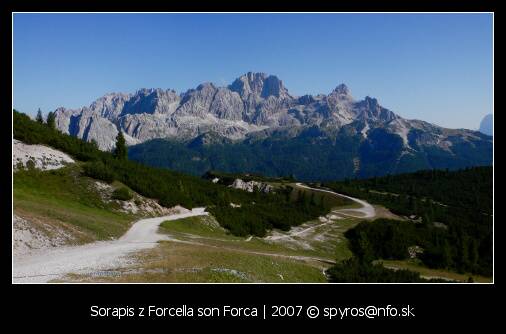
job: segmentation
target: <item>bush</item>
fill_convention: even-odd
[[[86,163],[83,167],[84,173],[84,175],[110,183],[114,181],[115,177],[114,174],[103,162],[99,161],[92,161],[94,162],[90,162]]]
[[[33,170],[37,167],[36,166],[34,161],[30,159],[30,161],[29,159],[26,163],[26,168],[29,170]]]
[[[112,198],[115,199],[125,201],[131,200],[133,197],[133,196],[129,190],[125,187],[121,187],[116,189],[115,189],[112,195]]]

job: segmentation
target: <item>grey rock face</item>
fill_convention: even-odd
[[[112,94],[108,94],[98,99],[90,105],[89,109],[92,110],[101,117],[105,118],[109,120],[114,120],[120,115],[123,110],[125,103],[131,98],[131,94],[113,93]]]
[[[229,186],[236,189],[240,189],[249,192],[253,192],[256,190],[264,193],[268,193],[272,191],[273,187],[270,185],[265,183],[254,181],[250,181],[246,182],[241,179],[235,179],[233,183],[233,184]]]
[[[346,85],[340,84],[328,95],[306,95],[299,97],[292,96],[277,76],[250,72],[238,78],[227,87],[217,87],[211,83],[205,83],[180,95],[173,90],[153,89],[141,89],[133,94],[113,93],[101,97],[89,106],[74,110],[59,108],[55,111],[57,128],[61,131],[88,141],[95,140],[102,150],[111,150],[114,146],[118,128],[123,131],[128,144],[134,144],[157,138],[173,138],[181,140],[191,140],[209,132],[233,140],[240,140],[252,133],[268,129],[318,127],[323,131],[334,133],[340,128],[346,125],[351,125],[366,139],[371,129],[380,127],[400,136],[403,140],[406,149],[410,149],[410,142],[420,145],[435,145],[445,148],[449,148],[458,136],[461,140],[468,140],[476,137],[473,131],[444,129],[421,121],[406,120],[380,105],[375,98],[367,97],[361,101],[356,101]]]
[[[240,121],[243,119],[244,109],[244,105],[239,94],[238,93],[225,88],[219,88],[214,96],[214,98],[210,106],[209,111],[211,114],[220,119],[226,119],[234,121]]]
[[[124,103],[124,107],[122,111],[120,111],[121,115],[134,114],[141,114],[145,113],[152,114],[158,114],[169,115],[173,113],[177,107],[180,100],[180,98],[174,90],[150,89],[141,89],[134,95]]]
[[[235,80],[228,88],[233,91],[239,93],[242,98],[245,98],[250,95],[266,99],[270,96],[274,96],[278,98],[291,98],[283,84],[282,81],[275,76],[262,73],[255,73],[249,72]]]

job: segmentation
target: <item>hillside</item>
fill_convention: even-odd
[[[88,143],[75,137],[63,134],[44,125],[31,120],[25,115],[14,111],[14,138],[28,144],[45,144],[68,154],[82,163],[81,174],[110,183],[117,180],[142,196],[158,200],[161,205],[168,208],[179,205],[189,208],[200,206],[206,206],[216,217],[221,225],[229,229],[231,233],[238,235],[246,235],[251,234],[261,236],[274,227],[286,230],[292,226],[297,225],[316,217],[325,212],[325,208],[307,198],[303,203],[294,203],[290,197],[291,189],[280,190],[275,193],[264,194],[258,192],[250,193],[213,183],[203,179],[182,174],[164,169],[152,168],[132,161],[115,159],[111,153],[100,151],[94,143]],[[240,207],[231,207],[232,202]]]
[[[129,157],[133,160],[153,166],[166,168],[196,175],[201,175],[210,170],[218,170],[230,173],[251,173],[274,177],[281,177],[291,175],[302,181],[335,180],[351,177],[363,178],[408,172],[419,170],[448,168],[453,170],[470,166],[490,165],[492,161],[492,144],[485,135],[480,134],[470,142],[462,141],[453,145],[453,151],[436,146],[426,147],[416,145],[416,134],[412,135],[412,146],[407,151],[400,137],[383,129],[371,130],[366,140],[354,131],[351,124],[342,127],[336,134],[329,134],[316,127],[295,129],[280,129],[267,135],[262,132],[249,135],[243,141],[200,141],[200,137],[190,142],[183,142],[165,139],[157,139],[129,147]],[[212,137],[208,133],[204,137]]]
[[[144,197],[128,189],[119,182],[107,183],[82,175],[82,162],[77,162],[65,153],[43,145],[29,145],[13,140],[13,210],[13,247],[14,255],[18,256],[37,251],[68,245],[79,245],[99,240],[108,240],[117,238],[127,231],[133,221],[142,217],[159,216],[177,212],[183,208],[164,208],[152,199]],[[126,197],[118,197],[121,190],[127,193]]]

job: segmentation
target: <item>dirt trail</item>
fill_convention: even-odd
[[[373,218],[376,214],[374,207],[365,201],[352,197],[342,194],[327,190],[309,187],[300,183],[296,183],[297,186],[308,189],[316,191],[324,192],[336,195],[342,197],[347,198],[361,205],[363,207],[359,208],[342,209],[331,211],[334,213],[342,214],[348,216],[358,218]],[[357,216],[356,213],[360,213],[362,215]]]
[[[205,208],[195,208],[190,212],[140,220],[133,224],[126,234],[116,241],[101,241],[81,246],[67,247],[59,247],[54,249],[44,250],[38,253],[13,258],[13,283],[39,283],[62,277],[68,273],[90,273],[118,267],[128,262],[127,255],[135,251],[153,247],[161,240],[169,240],[168,236],[158,233],[158,227],[164,221],[174,220],[193,216],[206,215]]]
[[[372,218],[376,216],[376,212],[373,206],[362,200],[345,195],[330,191],[307,186],[300,183],[295,183],[298,187],[324,192],[347,198],[361,205],[361,208],[338,209],[331,211],[329,214],[333,215],[364,219]],[[330,221],[326,220],[319,224],[312,225],[306,228],[303,228],[304,225],[296,227],[292,227],[287,233],[275,233],[265,238],[267,240],[275,241],[285,239],[291,239],[297,236],[302,236],[315,229],[334,223],[330,218]]]

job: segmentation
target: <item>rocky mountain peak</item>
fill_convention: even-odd
[[[366,96],[364,100],[357,103],[357,106],[359,111],[358,118],[364,120],[368,120],[384,122],[388,122],[393,120],[399,118],[397,115],[390,110],[383,107],[379,104],[377,99],[372,97]]]
[[[338,95],[347,96],[351,96],[351,93],[348,87],[343,83],[342,83],[336,87],[332,92]]]
[[[216,86],[212,83],[210,82],[206,82],[197,86],[196,90],[200,90],[198,91],[205,90],[212,90],[212,91],[216,90]]]
[[[165,90],[158,88],[154,88],[148,89],[144,88],[138,90],[131,98],[125,101],[121,115],[134,114],[141,114],[168,113],[174,110],[169,107],[173,104],[179,102],[180,98],[175,91],[171,89]]]
[[[375,98],[368,96],[367,95],[364,99],[367,104],[372,108],[376,108],[374,107],[378,106],[378,100]]]
[[[290,97],[287,90],[280,79],[273,75],[268,75],[265,73],[259,73],[249,72],[241,76],[234,81],[228,88],[233,91],[237,92],[240,96],[244,98],[251,94],[265,99],[270,96],[274,96],[280,98]]]

